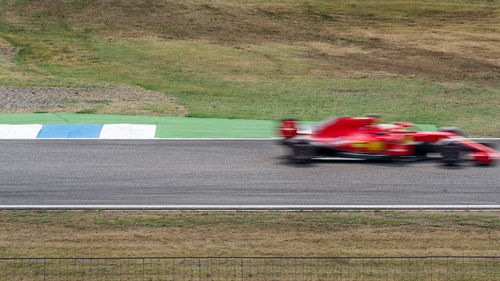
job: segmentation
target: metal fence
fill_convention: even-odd
[[[0,258],[0,276],[2,281],[13,280],[171,280],[413,280],[500,280],[500,256],[433,256],[425,257],[155,257],[133,258]]]

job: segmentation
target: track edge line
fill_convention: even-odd
[[[174,211],[189,210],[197,211],[198,210],[262,210],[500,210],[500,205],[0,205],[0,210],[163,210],[167,211],[170,210]]]

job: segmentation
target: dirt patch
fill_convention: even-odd
[[[92,113],[129,114],[142,114],[168,116],[184,116],[188,111],[182,106],[175,103],[175,98],[164,93],[151,91],[136,87],[96,88],[75,88],[53,87],[26,87],[0,86],[0,112],[69,112]]]
[[[500,66],[495,62],[469,57],[452,52],[445,52],[413,47],[394,45],[384,41],[369,40],[363,43],[359,42],[352,46],[351,51],[345,51],[351,49],[346,46],[339,48],[335,51],[315,48],[310,49],[307,58],[317,67],[311,71],[322,76],[326,76],[363,77],[391,76],[412,77],[424,77],[437,78],[443,81],[454,80],[484,79],[500,72]],[[361,51],[352,51],[357,49]],[[492,80],[497,78],[491,77]]]

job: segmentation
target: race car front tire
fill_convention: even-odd
[[[439,152],[441,153],[441,162],[446,165],[451,166],[457,165],[462,161],[463,151],[462,147],[457,143],[453,142],[452,142],[441,145],[439,148]]]

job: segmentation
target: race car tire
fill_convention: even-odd
[[[441,162],[445,165],[450,166],[454,166],[459,164],[462,160],[463,149],[462,148],[459,144],[454,142],[450,142],[442,145],[439,147],[439,151],[441,154]]]
[[[392,164],[395,165],[404,165],[405,163],[402,157],[400,156],[388,156],[387,161],[387,162]]]
[[[296,143],[292,145],[292,161],[297,164],[306,164],[310,163],[315,153],[313,147],[307,143]]]
[[[476,166],[483,167],[490,167],[495,166],[498,164],[495,162],[486,162],[488,163],[482,162],[476,162],[476,164],[475,162]]]
[[[429,153],[435,152],[435,148],[434,145],[428,142],[424,142],[422,143],[416,144],[414,148],[414,155],[420,157],[424,157]]]

